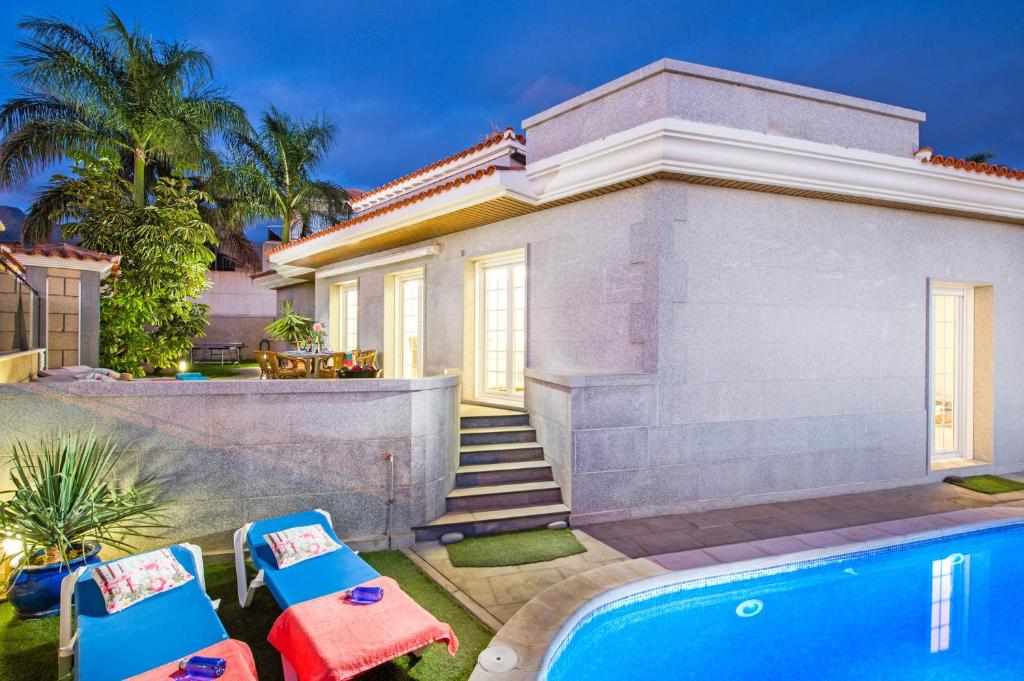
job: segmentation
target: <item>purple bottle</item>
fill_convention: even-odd
[[[217,658],[197,656],[192,657],[181,660],[179,664],[179,669],[184,671],[188,677],[198,679],[210,679],[222,676],[226,670],[226,660],[223,658]]]

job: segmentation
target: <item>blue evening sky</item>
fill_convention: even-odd
[[[339,135],[323,174],[347,186],[368,189],[473,143],[494,128],[520,124],[524,118],[657,59],[670,57],[759,75],[922,110],[928,114],[921,141],[940,152],[961,155],[992,149],[1003,164],[1024,168],[1024,3],[921,0],[694,2],[595,0],[588,2],[351,2],[258,0],[109,2],[121,16],[159,37],[188,39],[212,54],[218,79],[254,118],[271,102],[299,117],[325,112],[338,123]],[[101,20],[104,4],[87,0],[17,0],[0,8],[0,53],[10,54],[19,35],[15,24],[21,15],[52,15],[96,25]],[[29,186],[0,194],[0,203],[28,208],[34,186],[46,179],[45,175]],[[7,71],[0,74],[0,98],[15,94]]]

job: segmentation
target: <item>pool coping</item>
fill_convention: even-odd
[[[941,537],[961,532],[970,524],[982,529],[1024,520],[1024,508],[1002,506],[986,508],[967,509],[917,517],[903,521],[887,521],[829,531],[806,533],[778,539],[803,539],[806,544],[841,538],[840,542],[821,545],[817,548],[737,560],[723,559],[711,564],[673,571],[659,564],[658,557],[635,559],[580,573],[544,590],[525,605],[501,628],[481,655],[498,646],[512,648],[518,659],[514,668],[503,672],[488,671],[478,662],[469,681],[533,681],[542,677],[558,642],[582,619],[601,606],[622,597],[623,593],[654,588],[668,584],[736,572],[761,569],[799,561],[813,560],[889,546],[897,539],[915,541]],[[761,540],[726,546],[739,548],[768,541]]]

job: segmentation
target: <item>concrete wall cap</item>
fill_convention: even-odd
[[[527,368],[524,373],[526,377],[530,379],[568,387],[595,387],[645,385],[656,385],[659,377],[655,374],[642,374],[580,371],[572,370],[551,370]]]

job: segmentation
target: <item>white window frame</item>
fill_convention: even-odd
[[[519,405],[524,402],[524,395],[516,395],[514,388],[514,381],[507,392],[486,391],[486,356],[485,321],[486,309],[485,270],[491,267],[518,265],[526,266],[526,254],[522,250],[514,253],[482,258],[475,262],[475,276],[476,298],[474,341],[475,347],[475,394],[478,399],[488,401],[496,401]],[[514,323],[509,323],[507,330],[507,371],[510,376],[514,375],[514,332]],[[526,270],[526,300],[524,306],[524,354],[528,329],[529,277]],[[508,310],[510,314],[514,309],[514,284],[511,278],[508,283]]]
[[[395,377],[400,378],[419,378],[423,376],[424,366],[425,314],[425,278],[423,269],[418,269],[392,274],[394,307],[392,349],[394,358],[393,363]],[[405,315],[403,289],[403,284],[415,280],[419,280],[420,288],[417,319],[418,323],[417,335],[418,351],[417,363],[414,374],[410,376],[405,373],[404,340],[405,335],[404,320]]]
[[[952,461],[973,459],[973,403],[974,383],[973,379],[974,313],[974,286],[969,284],[937,281],[932,281],[930,287],[928,301],[929,318],[928,407],[928,445],[929,459],[932,464]],[[955,450],[939,452],[935,450],[936,389],[935,382],[936,340],[935,327],[935,295],[956,296],[960,298],[960,322],[957,332],[957,364],[958,368],[954,418],[957,425],[957,445]]]

